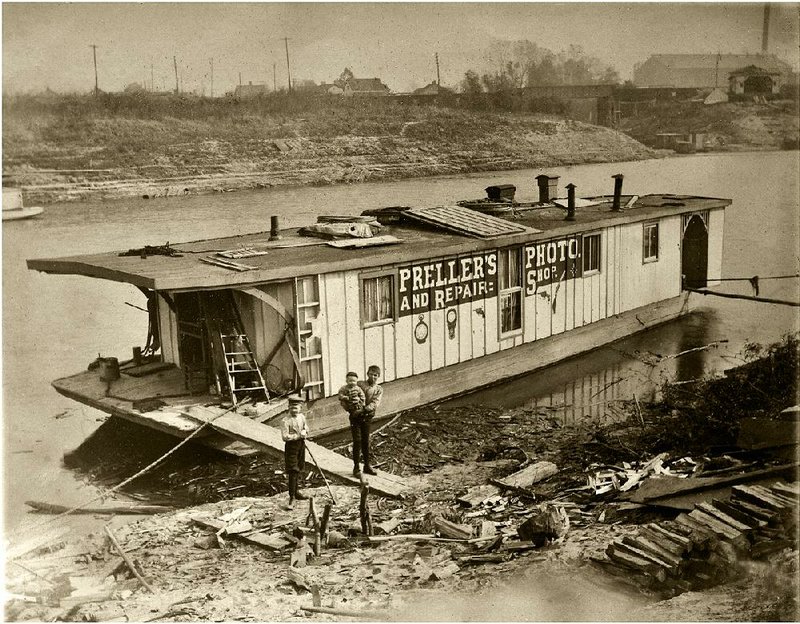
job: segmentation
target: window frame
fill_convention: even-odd
[[[643,223],[642,234],[643,232],[642,245],[642,263],[646,264],[658,262],[660,254],[660,240],[659,221],[651,221],[649,222]],[[648,256],[649,239],[647,233],[649,228],[655,228],[655,255]]]
[[[396,269],[386,269],[384,270],[366,272],[359,274],[359,296],[360,326],[363,329],[396,323],[398,318],[399,308],[399,303],[397,293],[397,273]],[[364,294],[364,282],[370,280],[377,279],[387,277],[391,278],[391,294],[392,298],[391,307],[391,317],[374,321],[366,321],[366,305]]]
[[[581,261],[582,275],[583,277],[590,276],[601,273],[602,263],[602,231],[594,231],[596,232],[585,233],[581,235]],[[586,243],[587,239],[597,239],[597,268],[586,268]]]
[[[524,293],[523,256],[521,246],[498,249],[497,300],[498,312],[497,319],[498,335],[500,340],[521,335],[524,333],[524,302],[525,298]],[[513,297],[514,292],[518,294],[519,302],[519,327],[504,332],[502,327],[503,321],[503,306],[502,304],[504,295],[510,295]],[[508,252],[515,252],[518,264],[518,273],[519,285],[506,288],[502,288],[503,277],[502,270],[503,263],[502,256]]]

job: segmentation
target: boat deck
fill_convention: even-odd
[[[189,436],[205,423],[209,423],[208,431],[200,432],[197,436],[199,442],[236,455],[260,452],[282,459],[284,444],[279,429],[261,423],[287,410],[286,399],[244,406],[241,413],[226,412],[218,397],[209,394],[186,395],[183,373],[174,365],[141,377],[135,377],[125,372],[131,370],[122,366],[120,378],[110,383],[100,379],[98,371],[87,371],[54,381],[53,386],[60,394],[115,416],[183,438]],[[352,475],[352,460],[308,440],[307,445],[319,465],[320,470],[330,479],[358,486],[360,481]],[[369,478],[370,489],[379,494],[392,497],[400,496],[407,488],[405,481],[396,475],[379,471],[377,475]],[[165,405],[151,409],[138,403],[157,400]]]

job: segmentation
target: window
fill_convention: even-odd
[[[499,318],[501,336],[508,333],[522,331],[522,285],[521,252],[520,248],[503,249],[498,252],[499,258],[499,281],[500,285],[499,300],[500,313]]]
[[[643,227],[643,262],[654,262],[658,260],[659,244],[659,240],[658,223],[646,223]]]
[[[599,272],[600,268],[600,256],[601,234],[583,235],[583,248],[582,252],[583,264],[583,275],[590,274],[594,272]]]
[[[371,278],[363,278],[362,283],[362,321],[364,325],[394,321],[395,317],[394,292],[394,275],[384,275]]]

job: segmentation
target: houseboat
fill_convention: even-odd
[[[288,394],[300,392],[308,401],[308,420],[313,437],[348,428],[348,421],[335,396],[349,370],[364,374],[373,363],[381,367],[384,396],[380,417],[426,404],[537,369],[675,318],[690,311],[690,289],[714,284],[721,274],[724,211],[731,200],[673,194],[622,195],[622,175],[616,175],[613,195],[577,198],[572,184],[566,201],[557,199],[558,180],[539,182],[540,202],[500,217],[458,206],[380,208],[352,218],[329,218],[307,228],[279,231],[275,217],[270,231],[124,252],[28,260],[28,268],[53,274],[73,274],[134,284],[146,296],[150,322],[149,341],[128,359],[100,358],[89,370],[52,382],[58,392],[104,412],[184,437],[197,429],[200,411],[207,420],[232,408],[265,430],[278,421]],[[233,447],[209,434],[206,441],[233,451]]]

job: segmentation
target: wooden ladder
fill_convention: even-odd
[[[248,336],[244,333],[219,334],[220,338],[231,400],[235,406],[238,402],[237,396],[246,393],[262,392],[268,403],[270,399],[263,376],[250,346]]]

